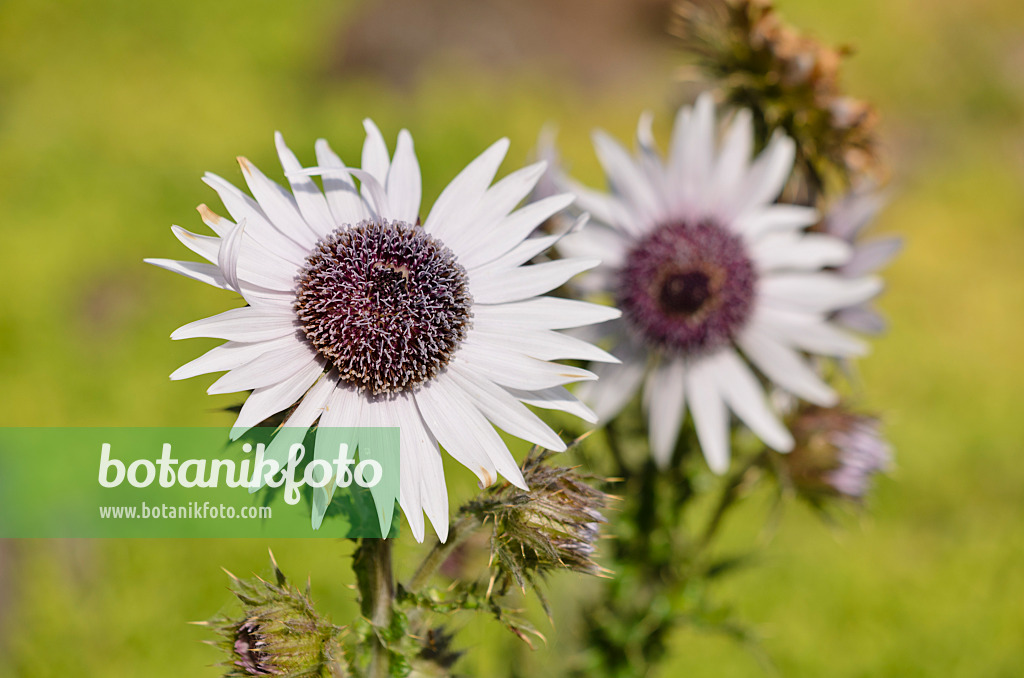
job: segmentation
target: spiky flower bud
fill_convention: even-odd
[[[853,412],[842,406],[831,408],[805,406],[797,411],[792,423],[792,430],[796,443],[793,451],[787,455],[780,455],[794,489],[815,502],[830,496],[861,502],[870,489],[872,478],[878,473],[888,469],[892,461],[891,448],[881,435],[881,425],[878,418]]]
[[[796,167],[805,183],[804,192],[820,192],[830,175],[848,183],[851,177],[862,173],[877,174],[882,170],[878,159],[876,134],[877,116],[870,104],[842,95],[839,84],[840,65],[849,50],[828,47],[800,33],[780,20],[770,0],[677,0],[670,31],[680,39],[682,47],[696,58],[696,64],[705,77],[715,81],[731,103],[751,110],[762,142],[777,130],[782,130],[797,143]]]
[[[523,467],[523,475],[530,490],[524,491],[507,483],[490,489],[480,498],[463,508],[493,525],[491,537],[491,589],[503,594],[513,582],[524,590],[528,584],[536,590],[538,581],[551,572],[565,569],[594,576],[605,572],[594,560],[600,524],[606,521],[600,511],[608,504],[609,496],[588,484],[589,478],[574,468],[548,465],[544,463],[551,453],[528,455]]]
[[[222,637],[215,644],[227,653],[225,678],[266,675],[287,678],[341,678],[348,675],[339,638],[344,629],[332,625],[317,614],[310,599],[308,583],[305,591],[301,592],[288,582],[271,555],[276,582],[272,583],[257,577],[251,580],[242,580],[229,573],[234,585],[232,591],[244,607],[242,617],[221,617],[201,624],[212,628]]]

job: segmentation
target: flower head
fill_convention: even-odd
[[[824,268],[844,265],[852,255],[850,245],[835,237],[804,232],[819,220],[815,209],[774,203],[791,172],[794,142],[778,134],[752,163],[753,134],[751,114],[739,110],[717,147],[714,105],[709,95],[702,95],[694,108],[683,108],[677,118],[667,159],[663,160],[654,144],[650,116],[642,117],[637,135],[638,152],[633,156],[603,132],[594,133],[595,148],[612,190],[604,195],[557,174],[561,185],[579,192],[578,208],[589,211],[598,223],[561,241],[560,250],[570,256],[596,256],[604,262],[579,283],[584,291],[608,294],[619,303],[624,317],[602,326],[622,364],[595,367],[602,382],[582,385],[578,392],[603,420],[615,415],[643,384],[652,452],[661,465],[670,461],[686,410],[690,410],[704,455],[713,471],[724,472],[729,462],[729,411],[733,412],[769,446],[784,452],[792,448],[793,438],[769,406],[764,391],[750,364],[773,384],[820,406],[834,404],[838,398],[802,355],[848,356],[864,353],[864,344],[829,322],[829,313],[869,299],[881,289],[878,279],[844,276]]]
[[[367,120],[361,168],[347,168],[323,139],[316,143],[318,168],[304,169],[278,133],[275,142],[291,191],[275,183],[244,158],[238,159],[252,198],[215,174],[205,176],[231,215],[231,221],[200,205],[199,212],[216,237],[199,236],[174,226],[178,240],[211,263],[159,260],[147,261],[205,283],[240,294],[248,305],[180,327],[171,338],[212,337],[228,341],[172,373],[174,379],[227,370],[209,389],[209,394],[251,390],[233,428],[234,436],[289,408],[284,427],[397,427],[401,428],[400,503],[418,540],[424,539],[424,510],[443,541],[448,531],[448,501],[438,445],[474,472],[486,487],[500,474],[518,487],[526,487],[521,471],[492,425],[554,451],[567,447],[526,405],[566,411],[593,421],[593,414],[563,387],[567,383],[595,378],[593,372],[552,362],[561,359],[616,361],[610,354],[556,331],[618,317],[615,309],[542,295],[599,262],[576,258],[524,266],[560,239],[557,235],[527,238],[540,223],[569,206],[574,197],[564,193],[517,208],[545,172],[544,162],[521,169],[490,186],[508,148],[507,139],[495,143],[468,166],[444,190],[425,219],[421,220],[421,176],[410,133],[402,129],[392,158],[377,126]],[[314,525],[318,525],[330,495],[314,498]],[[312,175],[322,175],[323,191],[313,182]]]

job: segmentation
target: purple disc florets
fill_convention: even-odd
[[[617,303],[632,330],[641,341],[652,348],[687,355],[703,353],[729,343],[748,318],[754,301],[756,274],[740,238],[715,224],[707,222],[693,224],[678,222],[660,226],[636,243],[619,272]]]
[[[374,220],[340,228],[318,244],[298,278],[297,295],[294,307],[304,333],[317,352],[336,368],[341,380],[373,395],[390,394],[410,389],[434,377],[449,363],[470,325],[472,304],[466,272],[449,249],[418,226],[398,221]]]

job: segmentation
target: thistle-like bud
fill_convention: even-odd
[[[828,497],[838,497],[860,503],[867,494],[875,474],[888,470],[892,462],[891,448],[882,436],[880,422],[876,417],[855,413],[841,406],[830,408],[803,406],[796,412],[791,427],[796,443],[792,453],[780,456],[794,488],[804,496],[816,502]]]
[[[801,188],[806,197],[819,194],[830,174],[847,183],[854,175],[880,173],[876,134],[877,116],[870,104],[842,95],[839,84],[840,65],[850,50],[825,46],[781,22],[770,0],[676,0],[670,31],[680,39],[683,48],[692,54],[704,76],[716,82],[731,103],[752,110],[758,136],[764,143],[776,130],[782,130],[797,143],[796,165],[806,185]]]
[[[343,629],[330,624],[316,613],[309,596],[309,585],[303,593],[288,582],[271,555],[271,561],[275,574],[276,584],[257,577],[251,580],[242,580],[229,573],[234,585],[232,591],[244,607],[241,618],[221,617],[201,624],[214,629],[222,638],[214,644],[227,653],[225,678],[267,675],[288,678],[340,678],[349,675],[339,639]]]
[[[548,465],[544,463],[551,453],[528,455],[523,467],[523,475],[530,490],[524,491],[507,483],[490,489],[480,498],[462,509],[492,523],[491,546],[492,575],[489,593],[494,590],[504,594],[513,582],[525,591],[527,583],[536,590],[538,581],[551,572],[564,569],[596,576],[605,572],[594,560],[600,524],[606,521],[600,511],[608,504],[609,496],[588,484],[589,478],[574,468]]]

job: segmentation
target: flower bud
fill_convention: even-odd
[[[855,413],[841,406],[830,408],[805,406],[796,412],[792,425],[796,445],[790,454],[781,456],[790,480],[798,492],[814,500],[830,496],[861,502],[870,489],[873,476],[890,468],[892,460],[891,448],[881,435],[881,423],[876,417]]]
[[[332,625],[317,614],[310,599],[308,584],[305,592],[301,592],[288,582],[270,555],[276,578],[276,584],[257,577],[252,580],[241,580],[230,574],[234,585],[233,592],[243,606],[242,616],[218,618],[201,624],[212,628],[222,637],[216,644],[228,653],[225,678],[264,675],[292,678],[341,678],[348,675],[339,637],[343,629]]]

